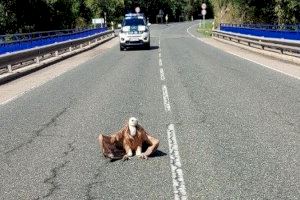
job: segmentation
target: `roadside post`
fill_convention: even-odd
[[[135,10],[135,11],[137,14],[140,13],[141,9],[140,11],[140,7],[136,7]]]
[[[114,23],[115,22],[111,21],[111,28],[114,32]]]
[[[162,9],[160,9],[158,15],[156,15],[156,23],[159,23],[159,19],[161,24],[162,22],[163,24],[163,19],[164,13]]]
[[[206,3],[202,3],[201,7],[202,9],[201,13],[203,18],[203,22],[202,25],[203,23],[203,28],[205,28],[205,16],[207,13],[206,9],[207,7]]]

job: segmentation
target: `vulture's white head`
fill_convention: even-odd
[[[135,136],[136,134],[136,127],[138,123],[138,121],[135,117],[131,117],[128,122],[130,133],[131,136]]]
[[[136,127],[138,123],[138,120],[134,117],[132,117],[130,118],[128,124],[129,122],[129,126],[133,126]]]

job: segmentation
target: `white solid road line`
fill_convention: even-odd
[[[292,74],[287,73],[283,71],[279,70],[264,64],[262,64],[256,61],[246,58],[243,57],[234,53],[230,52],[227,52],[235,56],[251,62],[262,66],[267,68],[278,72],[289,76],[297,79],[300,80],[300,77],[296,76]]]
[[[191,34],[189,30],[193,27],[197,25],[198,25],[200,24],[195,24],[191,26],[186,30],[189,35],[194,38],[198,38],[199,37],[194,36],[192,33]],[[199,39],[199,40],[200,40],[201,39]]]
[[[26,93],[27,92],[24,92],[11,98],[2,102],[0,102],[0,106],[4,105],[18,98]],[[29,89],[28,91],[30,91]]]
[[[39,83],[39,84],[27,89],[27,90],[24,91],[19,94],[18,94],[15,96],[11,97],[11,98],[6,100],[2,102],[0,102],[0,106],[2,106],[8,103],[17,99],[27,93],[39,87],[40,87],[48,82],[50,80],[45,80],[47,81],[43,81]],[[62,75],[63,74],[58,74],[60,75],[53,76],[51,79],[51,80],[56,78]]]
[[[57,78],[67,72],[76,68],[80,65],[89,61],[89,60],[94,58],[97,54],[89,56],[85,56],[85,57],[90,59],[78,59],[79,55],[83,56],[80,54],[76,56],[70,57],[70,58],[63,61],[62,62],[69,60],[72,62],[71,58],[72,59],[75,59],[75,63],[68,64],[69,67],[67,67],[63,70],[58,70],[59,67],[54,66],[57,64],[49,65],[51,66],[47,67],[47,71],[41,72],[44,70],[39,70],[38,73],[42,72],[42,74],[45,74],[46,80],[30,81],[30,83],[34,86],[28,88],[24,87],[21,89],[19,89],[23,91],[18,91],[18,94],[13,95],[9,95],[7,98],[3,97],[0,98],[1,99],[0,106],[3,106],[16,100],[25,94],[30,92],[35,89],[40,87],[52,80]],[[90,51],[100,51],[96,49],[98,48],[103,51],[103,50],[111,48],[117,44],[118,40],[114,39],[110,42],[108,42],[95,48],[94,50],[90,50],[86,52],[86,53]],[[22,77],[18,79],[18,81],[23,79],[23,77]],[[12,82],[10,83],[6,83],[9,84],[15,84]]]
[[[224,51],[230,54],[240,58],[251,62],[262,66],[267,68],[278,72],[289,76],[297,79],[300,79],[300,77],[294,75],[283,71],[281,70],[276,69],[272,67],[258,62],[251,59],[246,58],[240,55],[233,53],[229,51]],[[198,37],[197,37],[190,32],[190,29],[199,24],[195,24],[191,26],[186,30],[189,35],[194,38],[200,41],[205,43],[204,41],[203,41]],[[207,43],[206,44],[210,45],[211,44]]]

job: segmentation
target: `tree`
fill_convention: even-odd
[[[216,22],[241,23],[265,23],[272,24],[276,23],[281,24],[295,24],[300,22],[300,0],[210,0],[214,8],[215,14],[215,18]]]
[[[277,20],[278,24],[292,24],[299,23],[300,21],[300,1],[298,0],[275,0],[276,4],[275,5],[275,13],[277,17]]]
[[[12,33],[16,31],[17,27],[17,18],[15,12],[16,5],[16,1],[14,0],[9,1],[1,0],[0,1],[0,34]]]
[[[300,0],[0,0],[0,34],[35,31],[73,28],[91,26],[91,18],[97,18],[104,17],[105,12],[107,17],[107,22],[115,21],[119,23],[122,19],[125,13],[134,12],[135,7],[139,6],[141,10],[152,22],[156,22],[156,16],[161,8],[169,17],[169,21],[178,21],[182,16],[188,19],[192,16],[197,19],[201,11],[201,4],[205,3],[208,5],[206,18],[215,17],[215,25],[221,22],[234,23],[262,23],[295,24],[300,22]]]

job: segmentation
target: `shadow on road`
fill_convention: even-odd
[[[150,49],[145,49],[142,47],[130,47],[126,48],[126,51],[141,51],[139,50],[149,51],[159,49],[159,46],[151,46]]]
[[[168,155],[168,154],[159,150],[156,150],[153,154],[148,157],[160,157]]]
[[[153,154],[148,157],[151,158],[160,157],[164,156],[168,155],[168,154],[159,150],[156,150]],[[120,160],[122,160],[122,158],[111,158],[113,159],[108,159],[108,162],[114,162]],[[145,151],[143,147],[143,153]],[[107,159],[104,157],[103,157],[103,158]]]

